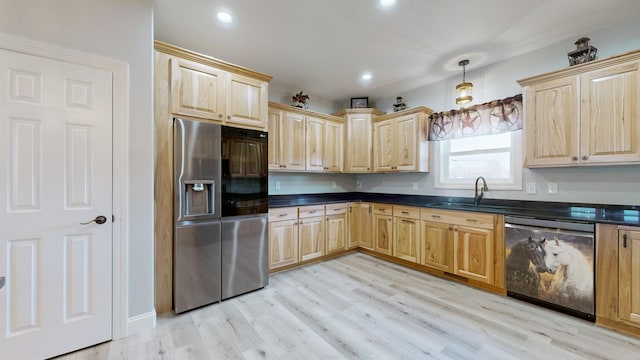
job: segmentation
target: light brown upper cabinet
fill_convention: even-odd
[[[343,168],[343,159],[344,155],[343,146],[343,134],[344,124],[342,119],[336,117],[334,121],[314,116],[307,116],[306,129],[306,170],[317,172],[342,172]]]
[[[373,157],[374,163],[373,168],[374,172],[427,172],[429,167],[428,160],[428,116],[433,112],[429,108],[419,107],[377,117],[373,119]]]
[[[285,111],[275,104],[270,102],[268,120],[269,144],[268,158],[269,170],[288,171],[304,171],[306,158],[305,135],[305,116],[298,113]]]
[[[384,112],[371,108],[365,109],[346,109],[334,114],[346,118],[345,145],[346,150],[344,156],[345,168],[345,172],[350,173],[368,173],[372,172],[372,119],[376,117],[384,114]]]
[[[578,65],[559,71],[517,81],[523,86],[525,121],[524,131],[525,147],[525,167],[536,167],[631,164],[640,163],[640,50],[613,57]]]
[[[170,71],[168,75],[170,79],[170,108],[172,114],[216,121],[236,127],[267,130],[268,95],[268,83],[271,77],[206,56],[182,49],[160,42],[155,42],[156,50],[169,55]]]

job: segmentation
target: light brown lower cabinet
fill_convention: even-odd
[[[420,235],[421,231],[420,220],[420,208],[397,206],[393,206],[393,256],[398,258],[417,263],[419,262],[420,242]]]
[[[472,280],[496,286],[495,279],[496,268],[502,265],[496,265],[496,244],[494,231],[496,220],[496,215],[467,212],[422,208],[421,214],[423,233],[421,244],[423,255],[420,262],[425,265]]]
[[[304,206],[298,208],[299,213],[298,217],[299,231],[299,237],[300,261],[304,261],[316,258],[325,255],[326,251],[325,246],[325,232],[324,209],[324,205],[317,205],[313,206]]]
[[[393,227],[392,220],[393,218],[392,205],[373,203],[373,226],[374,250],[379,253],[387,255],[392,255],[393,251]]]
[[[635,335],[640,337],[640,227],[634,227],[599,224],[596,227],[596,323],[603,326]]]
[[[294,264],[299,261],[298,244],[298,208],[279,208],[269,210],[269,268],[273,269]]]
[[[351,249],[353,248],[362,247],[366,249],[372,250],[374,249],[372,232],[373,228],[372,224],[373,220],[372,205],[371,203],[359,202],[349,204],[348,221],[348,235],[347,248]]]
[[[453,259],[454,225],[426,220],[422,219],[422,236],[421,249],[420,264],[453,274]]]
[[[327,205],[325,209],[326,233],[326,248],[327,254],[329,254],[346,250],[347,244],[347,211],[350,204],[344,203],[339,204]]]

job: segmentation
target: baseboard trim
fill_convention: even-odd
[[[152,311],[147,313],[141,314],[127,319],[127,323],[126,336],[130,336],[144,330],[150,329],[156,327],[156,312]]]

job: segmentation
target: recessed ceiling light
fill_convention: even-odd
[[[372,79],[372,75],[370,73],[366,73],[361,76],[362,81],[363,80],[368,80]]]
[[[380,0],[380,4],[383,6],[388,7],[394,5],[396,2],[396,0]]]
[[[231,15],[229,13],[225,12],[219,12],[217,15],[218,20],[224,23],[229,23],[233,21],[233,19]]]

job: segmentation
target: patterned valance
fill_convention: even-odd
[[[522,93],[511,97],[493,101],[467,108],[431,114],[429,118],[429,140],[433,141],[483,135],[497,134],[522,129],[523,122],[522,99]]]

